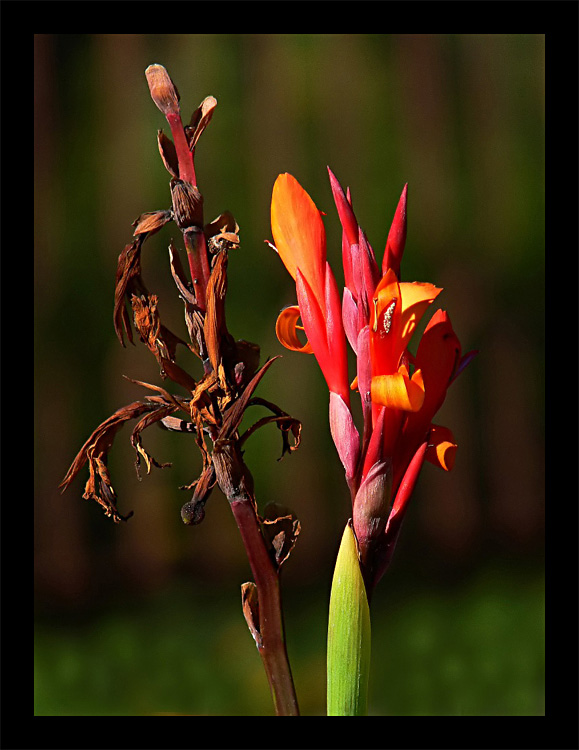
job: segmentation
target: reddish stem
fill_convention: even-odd
[[[177,112],[167,112],[166,117],[172,133],[179,164],[179,175],[180,179],[188,182],[192,185],[197,186],[194,166],[193,155],[189,148],[181,118]]]
[[[253,504],[249,498],[241,495],[242,499],[229,501],[241,534],[258,591],[259,613],[259,630],[260,640],[257,644],[267,675],[277,715],[286,716],[299,716],[299,710],[285,643],[278,572],[268,552],[258,522]]]
[[[183,232],[186,250],[197,304],[202,311],[206,311],[206,290],[209,279],[210,273],[206,243],[205,236],[201,229],[195,227]]]

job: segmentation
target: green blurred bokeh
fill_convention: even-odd
[[[165,65],[179,89],[184,118],[210,93],[219,105],[197,148],[196,167],[207,220],[231,209],[241,228],[241,249],[230,256],[227,316],[232,335],[260,343],[263,358],[282,354],[260,385],[259,393],[304,422],[301,450],[278,463],[281,445],[274,427],[262,429],[248,443],[246,455],[260,505],[272,500],[291,507],[302,521],[302,533],[283,574],[288,645],[303,714],[325,713],[325,627],[333,563],[348,511],[348,495],[327,425],[327,390],[313,358],[283,351],[273,332],[278,311],[296,300],[293,282],[270,247],[269,202],[277,173],[294,173],[327,216],[328,256],[340,283],[340,232],[325,165],[352,191],[354,209],[380,260],[402,186],[409,182],[409,225],[403,279],[435,282],[465,350],[480,349],[480,355],[452,387],[437,420],[452,429],[460,446],[450,475],[425,467],[391,568],[372,603],[373,647],[370,713],[390,715],[541,715],[544,711],[544,601],[543,580],[544,430],[544,37],[540,35],[205,35],[36,35],[35,40],[35,455],[36,715],[134,715],[168,712],[217,715],[272,714],[267,683],[240,608],[240,584],[251,576],[227,501],[216,491],[201,527],[183,527],[178,509],[189,497],[177,488],[196,479],[201,463],[191,438],[149,429],[143,441],[156,458],[174,465],[136,481],[128,429],[118,435],[109,461],[121,512],[136,511],[129,523],[115,527],[95,505],[82,500],[84,474],[62,498],[56,488],[76,453],[93,428],[119,407],[144,395],[121,375],[161,385],[157,364],[141,344],[121,348],[111,325],[116,258],[131,236],[131,223],[141,212],[169,207],[168,177],[157,151],[156,130],[167,126],[149,96],[143,70],[154,61]],[[169,273],[167,245],[179,233],[167,227],[145,244],[142,267],[149,290],[158,294],[164,323],[185,336],[181,306]],[[198,362],[185,356],[179,361],[195,375]]]

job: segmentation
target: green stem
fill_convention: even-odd
[[[263,538],[252,500],[247,495],[238,495],[236,500],[230,499],[230,504],[244,543],[258,592],[259,616],[257,645],[266,672],[273,698],[276,714],[280,716],[299,716],[299,710],[285,643],[279,579],[278,572],[270,556]]]

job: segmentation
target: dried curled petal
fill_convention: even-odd
[[[278,569],[289,557],[294,547],[301,529],[300,522],[291,510],[275,503],[268,503],[264,509],[264,515],[261,521],[261,526],[264,537],[270,548],[270,552]]]
[[[203,100],[199,106],[193,113],[189,125],[185,129],[186,136],[188,141],[190,150],[193,151],[201,135],[209,123],[217,104],[216,98],[212,96],[208,96]]]
[[[132,226],[135,227],[134,236],[145,233],[152,234],[158,231],[167,223],[172,220],[172,216],[171,211],[165,210],[159,210],[161,211],[147,212],[140,215],[135,221]]]
[[[124,301],[133,295],[149,294],[141,278],[141,261],[140,257],[142,245],[148,234],[139,234],[132,243],[127,245],[119,255],[116,274],[113,320],[115,331],[121,344],[125,347],[124,334],[125,332],[130,342],[134,344],[130,320]]]
[[[151,423],[177,410],[177,406],[159,400],[158,396],[142,401],[134,402],[119,409],[94,430],[77,455],[60,485],[61,491],[65,491],[84,465],[88,460],[90,475],[83,495],[84,499],[93,499],[103,507],[105,514],[117,523],[128,518],[132,513],[123,517],[118,511],[116,505],[117,497],[111,482],[106,464],[107,456],[117,433],[128,420],[140,417],[144,414],[148,417],[148,422],[140,421],[133,434],[137,434]]]

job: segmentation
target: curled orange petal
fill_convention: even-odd
[[[295,305],[286,308],[281,311],[276,322],[276,334],[280,342],[284,346],[289,350],[313,354],[312,346],[307,342],[303,345],[297,334],[298,329],[303,331],[303,326],[299,326],[297,323],[300,318],[300,311],[299,306]]]
[[[419,411],[424,401],[425,392],[421,373],[418,369],[411,378],[403,370],[390,375],[381,375],[373,377],[371,383],[371,396],[372,402],[396,409],[413,412]]]
[[[432,425],[427,448],[426,459],[431,463],[446,471],[451,471],[454,465],[457,446],[455,439],[450,429],[436,425]]]
[[[406,347],[416,328],[427,308],[440,293],[443,290],[429,283],[415,282],[401,282],[400,289],[402,300],[401,323],[401,337],[403,346]]]

